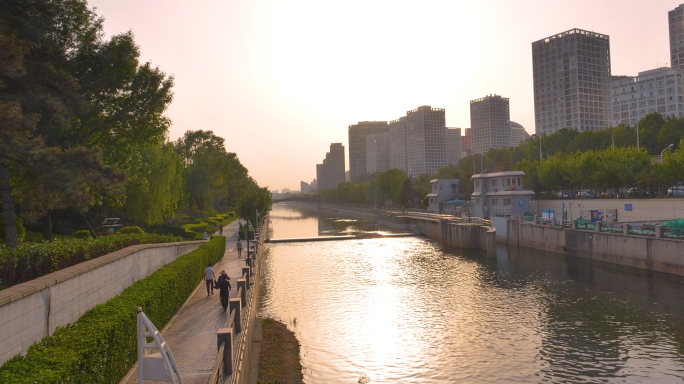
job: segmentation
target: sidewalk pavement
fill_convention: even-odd
[[[170,347],[178,366],[185,384],[203,384],[209,382],[210,376],[217,357],[217,347],[216,334],[218,329],[228,327],[230,311],[224,311],[220,303],[218,290],[214,290],[214,295],[207,296],[206,285],[203,279],[190,297],[161,332]],[[235,247],[238,237],[238,223],[235,221],[223,228],[223,232],[226,237],[226,251],[223,258],[213,267],[217,278],[221,270],[226,270],[231,280],[230,298],[237,298],[236,280],[241,277],[246,255],[246,243],[243,250],[242,258],[238,259],[237,251]],[[119,384],[137,384],[137,364],[129,372]],[[145,380],[145,383],[161,383],[161,382]]]

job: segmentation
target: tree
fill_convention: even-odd
[[[399,201],[401,206],[405,207],[409,207],[412,201],[415,194],[414,192],[409,178],[406,178],[403,183],[400,194]]]
[[[26,216],[32,219],[43,217],[46,221],[44,227],[44,236],[45,240],[51,240],[51,212],[56,209],[73,208],[79,213],[87,225],[93,237],[97,237],[92,227],[84,215],[88,209],[101,202],[102,196],[110,194],[123,193],[123,188],[126,178],[125,174],[115,167],[103,163],[101,150],[96,147],[92,148],[76,147],[65,150],[55,147],[47,147],[36,151],[32,156],[23,176],[24,182],[18,185],[18,189]]]
[[[249,219],[256,226],[256,211],[258,210],[261,216],[264,216],[270,208],[272,204],[272,198],[271,194],[268,190],[268,188],[258,188],[258,187],[242,192],[237,200],[238,208],[238,212],[240,216]]]
[[[37,138],[30,138],[31,133],[35,130],[36,116],[23,116],[19,103],[0,101],[0,196],[2,200],[3,208],[2,212],[4,217],[15,217],[15,212],[12,191],[10,166],[26,162],[33,152],[42,147],[42,141]],[[18,244],[18,233],[13,221],[9,220],[4,226],[6,242],[8,246],[16,248]]]
[[[143,152],[143,167],[135,172],[141,176],[134,182],[129,182],[126,187],[126,212],[129,219],[137,223],[148,225],[155,225],[164,224],[164,220],[174,215],[179,203],[183,198],[183,161],[174,149],[173,144],[168,143],[152,147]]]

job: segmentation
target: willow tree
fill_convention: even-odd
[[[135,181],[129,182],[126,188],[126,209],[127,217],[134,222],[149,225],[155,225],[164,224],[164,220],[174,215],[183,197],[183,162],[181,157],[175,152],[173,144],[169,143],[155,146],[142,152],[143,161],[141,168],[136,170],[137,177]]]

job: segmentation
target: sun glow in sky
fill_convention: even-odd
[[[521,123],[529,133],[534,133],[534,117],[531,42],[577,27],[610,35],[612,75],[627,75],[669,64],[667,12],[680,4],[676,1],[610,0],[543,0],[424,1],[418,2],[355,0],[340,2],[308,0],[269,1],[183,0],[90,0],[104,20],[107,36],[132,30],[141,49],[141,60],[151,62],[175,77],[174,100],[166,114],[173,120],[170,137],[173,141],[187,130],[211,130],[226,139],[226,150],[235,152],[261,186],[299,190],[299,180],[310,181],[315,177],[315,164],[322,160],[331,142],[341,142],[347,147],[347,127],[359,121],[396,119],[422,104],[445,109],[447,127],[470,127],[469,101],[493,93],[510,98],[511,120]]]

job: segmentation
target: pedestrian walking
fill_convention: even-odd
[[[209,263],[207,268],[205,270],[205,279],[206,287],[208,295],[213,295],[214,284],[213,283],[215,279],[215,276],[214,271],[211,265],[211,263]]]
[[[208,232],[204,231],[203,238],[205,240],[207,240],[207,233]]]
[[[228,306],[229,294],[231,288],[230,279],[224,270],[222,270],[218,280],[219,291],[220,291],[221,304],[225,312]]]
[[[236,244],[236,247],[238,252],[238,256],[240,259],[243,246],[241,242],[239,238]]]
[[[219,226],[219,234],[222,235],[223,227],[222,222]]]

